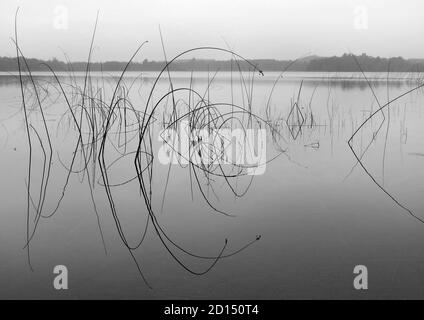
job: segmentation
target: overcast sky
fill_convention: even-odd
[[[191,47],[204,45],[226,47],[226,43],[238,53],[248,58],[264,58],[291,59],[308,54],[327,56],[341,54],[345,52],[362,53],[377,56],[403,56],[407,58],[424,58],[424,0],[228,0],[57,0],[0,0],[0,56],[14,56],[14,49],[10,39],[13,35],[14,16],[16,8],[20,6],[19,23],[20,43],[25,56],[46,59],[54,57],[62,59],[61,47],[73,61],[86,59],[97,10],[100,10],[98,30],[95,43],[96,47],[94,60],[127,60],[139,43],[149,39],[149,44],[136,60],[151,59],[159,60],[163,58],[160,42],[159,24],[162,30],[168,57]],[[224,56],[212,56],[216,58],[227,58]]]

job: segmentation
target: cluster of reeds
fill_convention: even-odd
[[[18,25],[16,16],[14,41],[16,48],[22,104],[28,145],[27,200],[27,230],[26,247],[30,268],[31,264],[30,246],[41,220],[51,218],[59,211],[73,175],[78,175],[81,182],[87,184],[105,252],[107,252],[95,191],[96,185],[100,185],[106,197],[119,236],[135,263],[146,284],[148,283],[134,254],[144,240],[148,229],[152,229],[163,246],[178,264],[192,274],[201,275],[211,270],[220,259],[232,256],[244,250],[260,239],[260,235],[256,235],[242,247],[229,251],[227,238],[216,255],[200,255],[189,251],[168,235],[157,216],[158,207],[153,203],[153,182],[159,169],[155,163],[155,135],[159,126],[164,131],[177,128],[183,121],[187,123],[190,132],[189,155],[197,154],[200,161],[196,161],[190,156],[179,166],[189,172],[191,195],[195,187],[212,211],[228,216],[234,216],[223,208],[219,208],[210,198],[205,188],[212,189],[220,180],[235,197],[243,197],[250,187],[254,177],[247,174],[249,166],[232,161],[222,161],[226,152],[224,137],[218,134],[222,128],[244,132],[250,129],[264,128],[274,136],[280,135],[267,121],[252,111],[253,84],[255,75],[264,75],[258,67],[231,50],[217,47],[198,47],[183,52],[170,59],[155,78],[142,105],[134,103],[131,99],[138,77],[129,83],[125,78],[128,68],[147,42],[143,42],[135,51],[117,79],[109,79],[106,86],[104,78],[93,80],[90,68],[97,25],[96,21],[88,55],[86,70],[81,84],[70,63],[68,75],[57,74],[47,63],[45,67],[55,80],[43,85],[33,76],[18,40]],[[216,74],[209,79],[205,91],[200,91],[193,86],[193,78],[188,87],[175,86],[170,69],[173,62],[189,54],[203,51],[213,51],[229,54],[234,64],[236,77],[241,91],[241,103],[237,103],[232,89],[229,100],[215,102],[208,96]],[[49,207],[45,205],[53,187],[51,183],[53,156],[57,153],[52,142],[52,130],[47,123],[44,100],[53,88],[58,93],[54,103],[63,103],[67,106],[60,117],[59,123],[68,125],[69,135],[75,138],[71,154],[57,156],[65,172],[59,198]],[[140,231],[138,241],[130,241],[122,225],[114,189],[126,187],[135,181],[143,204],[137,214],[146,216],[146,223]],[[134,176],[122,181],[112,181],[111,172],[116,165],[128,157],[132,158]],[[204,270],[194,270],[184,257],[210,261]],[[162,79],[169,81],[169,90],[156,98],[158,82]],[[167,169],[167,178],[162,199],[162,208],[166,196],[168,181],[172,168],[171,163]],[[34,163],[34,155],[43,154],[41,168]],[[41,121],[33,121],[29,112],[41,114]],[[251,66],[247,74],[240,68],[240,62]],[[214,136],[209,142],[203,141],[205,131]],[[239,181],[243,177],[249,181],[241,191]],[[164,142],[171,145],[167,137],[161,136]],[[112,95],[108,93],[107,85],[112,86]],[[173,155],[178,154],[178,150],[171,149]],[[64,160],[67,155],[70,159],[67,165]]]

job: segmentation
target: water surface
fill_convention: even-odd
[[[264,175],[255,176],[247,195],[236,199],[221,180],[206,189],[212,202],[236,216],[228,217],[212,211],[196,188],[192,199],[188,170],[172,166],[162,211],[162,197],[169,167],[155,162],[153,182],[153,200],[158,218],[170,236],[191,251],[204,255],[217,255],[228,238],[228,251],[236,250],[261,235],[261,240],[239,254],[219,261],[210,272],[202,276],[191,275],[179,266],[164,249],[150,228],[142,245],[135,253],[143,272],[153,289],[146,287],[118,235],[98,172],[94,192],[108,253],[104,252],[88,187],[82,174],[73,174],[64,199],[55,217],[41,221],[31,245],[33,272],[28,266],[25,249],[27,160],[28,150],[18,77],[8,74],[0,74],[0,196],[0,298],[124,298],[147,299],[168,298],[195,299],[376,298],[424,298],[424,225],[409,215],[373,182],[356,160],[347,142],[354,132],[368,116],[392,99],[413,88],[421,79],[420,75],[402,74],[367,74],[368,83],[361,74],[286,73],[276,84],[271,100],[267,99],[279,73],[266,73],[264,77],[248,75],[252,88],[250,105],[254,113],[282,125],[285,141],[280,141],[286,152],[268,164]],[[362,159],[363,163],[379,184],[401,203],[420,217],[424,217],[424,169],[423,91],[417,90],[397,100],[375,116],[355,137],[354,148],[358,153],[367,150]],[[54,149],[52,174],[45,206],[50,210],[60,195],[77,135],[69,119],[61,117],[67,108],[50,74],[35,73],[34,78],[47,91],[41,91],[47,124],[52,133]],[[209,87],[208,100],[222,102],[233,99],[242,105],[244,94],[238,75],[226,73],[194,73],[174,72],[172,78],[174,87],[187,87],[191,82],[200,91]],[[135,181],[113,191],[122,223],[130,239],[136,241],[143,232],[146,220],[144,204]],[[128,73],[124,83],[132,85],[131,98],[135,109],[142,110],[155,77],[155,73]],[[314,125],[302,124],[301,133],[287,131],[285,125],[301,87],[299,105],[303,113],[310,109],[314,117]],[[69,268],[69,291],[56,292],[53,288],[53,267],[61,263]],[[353,268],[360,264],[369,267],[369,290],[360,292],[353,289]],[[110,175],[115,183],[134,177],[133,158],[127,158],[120,162]],[[108,89],[109,96],[119,74],[92,74],[91,81]],[[165,76],[159,83],[154,95],[155,101],[169,90],[170,82]],[[181,256],[193,269],[204,270],[211,263]],[[29,105],[30,117],[33,124],[42,123],[36,105]],[[83,83],[84,75],[80,74],[71,79],[65,74],[59,74],[63,83]],[[277,154],[270,140],[267,148],[270,156]],[[42,162],[42,154],[36,151],[34,159]],[[240,179],[240,189],[247,182]],[[158,144],[156,131],[152,139]],[[161,119],[158,115],[157,130]]]

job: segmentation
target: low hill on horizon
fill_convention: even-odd
[[[369,56],[365,54],[359,55],[345,54],[341,56],[326,57],[310,56],[295,60],[257,59],[248,60],[263,71],[282,71],[286,69],[289,71],[332,72],[359,72],[362,70],[366,72],[424,72],[424,59],[405,59],[401,57],[385,58]],[[170,70],[175,71],[236,71],[241,70],[245,71],[252,68],[249,64],[244,61],[204,59],[193,59],[177,60],[170,65]],[[73,62],[69,63],[61,61],[57,59],[52,59],[47,61],[33,58],[26,58],[31,71],[48,71],[47,67],[42,63],[48,64],[54,71],[85,71],[87,67],[87,62]],[[162,61],[151,61],[146,59],[142,62],[134,62],[129,66],[128,71],[158,71],[164,68],[166,62]],[[90,63],[90,71],[120,71],[124,69],[127,62],[121,61],[108,61],[106,62],[94,62]],[[16,57],[0,57],[0,71],[5,72],[19,71]],[[25,65],[22,59],[21,67]]]

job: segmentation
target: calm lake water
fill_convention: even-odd
[[[287,73],[274,85],[279,73],[265,73],[264,77],[224,73],[195,73],[173,72],[171,76],[174,89],[192,86],[213,102],[231,102],[250,107],[253,112],[279,129],[283,137],[278,144],[286,151],[280,154],[268,134],[267,159],[280,155],[267,164],[265,173],[254,177],[247,194],[237,199],[222,179],[201,183],[207,197],[213,205],[234,215],[230,217],[215,212],[204,200],[197,186],[190,183],[189,169],[173,165],[168,178],[169,167],[155,160],[152,181],[152,202],[158,221],[170,237],[191,252],[201,255],[216,256],[228,238],[226,252],[236,251],[260,235],[262,239],[238,254],[220,260],[208,274],[197,276],[187,273],[167,252],[150,225],[145,240],[134,254],[152,289],[145,285],[131,257],[119,237],[98,169],[92,172],[94,195],[107,249],[107,256],[103,248],[86,176],[81,172],[71,175],[66,193],[56,214],[50,219],[41,219],[30,247],[33,272],[28,266],[26,250],[26,195],[28,148],[19,81],[16,75],[0,74],[0,298],[46,298],[201,299],[408,298],[424,298],[424,224],[414,218],[383,192],[357,162],[347,141],[367,117],[389,101],[412,89],[420,83],[421,75],[399,74],[367,74],[368,83],[361,74]],[[360,155],[363,165],[378,183],[401,204],[424,219],[424,91],[416,90],[395,101],[378,113],[354,136],[353,148]],[[54,208],[61,194],[78,135],[55,79],[50,74],[34,73],[53,145],[52,171],[45,201],[46,214]],[[112,190],[119,217],[130,242],[136,243],[144,232],[147,215],[137,180]],[[156,75],[128,73],[124,79],[134,108],[142,112]],[[134,178],[133,155],[121,159],[110,171],[110,183],[118,183]],[[105,100],[110,97],[119,74],[93,74],[91,80],[94,89],[102,86]],[[29,120],[40,133],[44,129],[32,87],[27,82]],[[69,269],[69,291],[56,291],[53,287],[53,267],[64,264]],[[353,287],[355,265],[367,265],[369,276],[369,290],[357,291]],[[43,153],[33,131],[34,186],[40,181]],[[157,113],[152,135],[154,155],[160,146],[158,132],[171,102]],[[180,252],[178,257],[196,271],[206,270],[212,261],[195,259]],[[84,77],[80,74],[71,79],[64,74],[59,76],[67,92],[72,93],[72,85],[83,87]],[[155,103],[170,89],[170,80],[163,76],[152,97]],[[295,101],[306,122],[288,128],[292,120],[290,113]],[[236,187],[242,191],[250,182],[250,177],[240,177]],[[108,145],[108,165],[119,156],[113,148]],[[135,125],[128,125],[128,139],[134,136]],[[188,100],[188,93],[178,93],[175,98]],[[37,201],[38,189],[33,187],[32,201]],[[127,153],[134,152],[134,145],[129,140]],[[74,171],[83,168],[79,156]],[[116,141],[123,138],[111,133]]]

